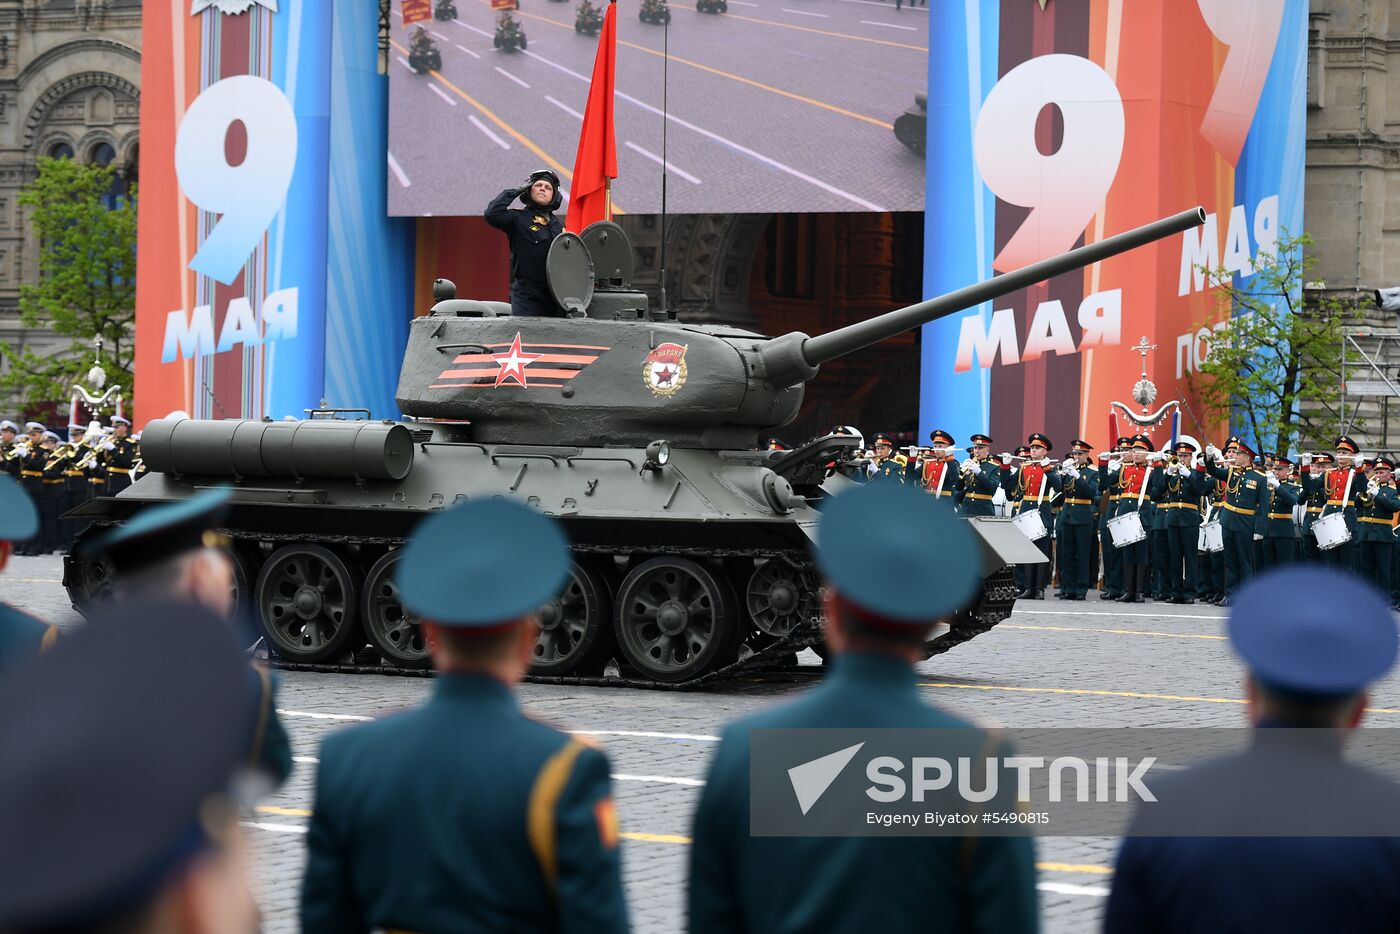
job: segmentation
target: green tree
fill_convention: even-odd
[[[1303,284],[1308,281],[1316,260],[1306,252],[1314,242],[1306,234],[1293,238],[1283,231],[1272,253],[1262,249],[1254,261],[1255,274],[1235,280],[1225,269],[1205,270],[1219,285],[1219,307],[1227,318],[1221,326],[1209,321],[1196,325],[1214,329],[1206,362],[1192,375],[1191,382],[1212,421],[1228,421],[1268,451],[1285,452],[1298,445],[1316,448],[1320,442],[1326,445],[1328,428],[1337,425],[1342,404],[1341,362],[1344,327],[1361,323],[1362,308],[1357,300],[1327,295],[1304,297]]]
[[[71,341],[66,351],[45,355],[0,345],[6,367],[0,378],[0,391],[19,400],[28,409],[67,401],[73,385],[92,367],[94,337],[103,339],[102,362],[110,384],[118,383],[130,401],[133,383],[137,223],[134,188],[125,195],[114,196],[115,167],[84,164],[68,159],[40,158],[37,179],[20,194],[19,203],[29,209],[28,226],[39,243],[38,284],[20,287],[20,319],[28,328],[46,327]]]

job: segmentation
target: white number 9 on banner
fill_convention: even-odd
[[[210,86],[194,100],[181,121],[176,140],[175,163],[178,183],[186,196],[202,210],[221,216],[189,264],[192,270],[228,285],[234,281],[284,202],[296,164],[297,134],[295,112],[281,88],[260,77],[244,75],[227,78]],[[228,161],[226,141],[234,123],[241,123],[246,135],[245,155],[235,166]]]
[[[1081,56],[1051,53],[1030,59],[1012,69],[992,87],[981,107],[975,131],[974,150],[977,166],[987,186],[1002,200],[1032,210],[992,263],[997,271],[1010,271],[1070,249],[1105,199],[1116,175],[1124,144],[1125,123],[1122,99],[1113,81],[1099,65]],[[1062,143],[1054,153],[1044,155],[1036,144],[1036,126],[1040,113],[1049,103],[1058,106],[1063,118]]]

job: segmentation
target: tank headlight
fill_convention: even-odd
[[[669,442],[662,440],[657,440],[648,444],[645,452],[644,469],[655,471],[662,469],[669,461],[670,453]]]

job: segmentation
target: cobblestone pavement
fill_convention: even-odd
[[[1223,611],[1211,606],[1180,607],[1154,604],[1120,607],[1092,599],[1081,606],[1050,600],[1020,603],[1014,616],[991,632],[921,666],[923,691],[930,701],[979,722],[1021,727],[1114,726],[1166,727],[1239,726],[1244,720],[1242,672],[1223,638]],[[692,811],[716,735],[729,719],[778,701],[803,688],[795,686],[746,684],[694,693],[532,686],[520,690],[530,712],[569,729],[598,731],[616,770],[615,792],[622,822],[626,881],[636,929],[645,933],[682,930],[688,836]],[[280,704],[299,761],[290,782],[247,820],[257,856],[257,886],[269,931],[293,931],[314,763],[321,737],[354,721],[418,703],[432,686],[427,678],[283,673]],[[1100,838],[1047,838],[1037,841],[1044,929],[1054,932],[1097,930],[1117,840]],[[67,626],[77,620],[56,580],[62,575],[56,558],[19,558],[3,577],[4,599]],[[1371,700],[1373,724],[1400,725],[1400,680],[1393,676],[1377,686]]]

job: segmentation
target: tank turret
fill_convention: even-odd
[[[641,445],[662,438],[679,447],[706,449],[752,448],[761,432],[789,423],[800,411],[804,384],[817,376],[820,365],[942,317],[1204,223],[1204,210],[1196,208],[965,288],[817,336],[796,332],[773,337],[724,326],[684,324],[667,312],[650,308],[645,295],[631,288],[631,250],[619,226],[595,223],[580,238],[567,233],[556,240],[547,263],[551,289],[568,318],[512,318],[506,304],[453,299],[437,302],[429,315],[414,320],[396,395],[401,411],[413,417],[470,422],[473,441],[510,444]]]

